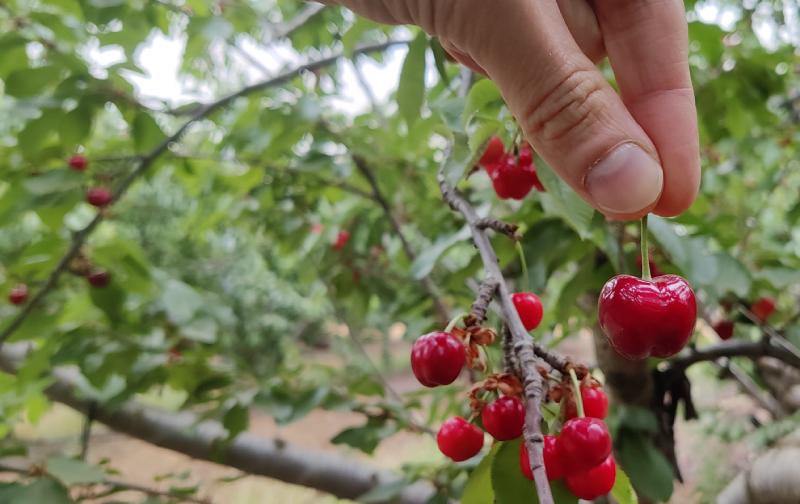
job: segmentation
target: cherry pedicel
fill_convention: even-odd
[[[607,396],[601,387],[597,386],[581,386],[580,388],[584,411],[585,416],[600,419],[604,419],[608,413],[609,401]],[[566,399],[565,410],[565,419],[569,420],[578,416],[577,407],[573,394],[569,394]]]
[[[750,310],[757,319],[764,322],[773,314],[776,308],[776,303],[774,299],[770,297],[764,297],[759,299],[751,306]]]
[[[93,206],[101,208],[106,206],[113,200],[113,196],[110,190],[104,187],[96,187],[88,190],[86,194],[86,201]]]
[[[26,284],[18,284],[11,289],[9,293],[8,298],[9,302],[14,305],[20,305],[24,304],[27,300],[29,293],[28,288]]]
[[[485,167],[493,164],[499,161],[505,152],[505,148],[501,139],[497,136],[493,136],[488,142],[485,150],[479,161],[479,165]]]
[[[421,384],[427,387],[433,387],[450,384],[457,378],[466,362],[466,353],[463,342],[448,332],[432,332],[417,339],[412,348],[411,357],[411,364],[413,373]]]
[[[714,330],[722,340],[726,340],[730,339],[733,335],[734,329],[734,323],[729,320],[723,320],[718,322],[712,326]]]
[[[543,316],[543,306],[541,300],[536,294],[528,292],[512,293],[512,300],[523,324],[526,330],[530,331],[538,327],[542,320]]]
[[[72,170],[81,172],[86,170],[88,166],[88,160],[84,155],[77,154],[70,157],[68,161],[68,165]]]
[[[560,449],[557,437],[552,435],[545,435],[544,440],[543,454],[545,469],[549,481],[562,479],[567,473],[565,464]],[[530,480],[534,479],[530,464],[528,451],[523,441],[520,446],[520,466],[524,476]]]
[[[111,274],[107,271],[101,271],[93,271],[86,277],[88,282],[92,287],[101,288],[106,287],[110,282],[111,278]]]
[[[478,454],[483,446],[484,440],[484,434],[479,428],[471,424],[461,417],[453,417],[444,422],[437,433],[437,444],[441,452],[450,459],[456,462],[464,461]]]
[[[572,473],[566,476],[566,485],[572,494],[581,499],[586,500],[593,500],[609,493],[612,489],[615,483],[616,477],[616,464],[613,457],[609,456],[600,464],[585,471],[577,472]]]
[[[481,417],[484,429],[498,441],[505,441],[515,439],[522,435],[525,417],[525,410],[521,400],[515,397],[502,397],[485,406],[482,410]]]
[[[564,425],[561,431],[558,442],[567,466],[571,472],[587,470],[601,463],[610,455],[612,447],[611,438],[606,424],[600,419],[584,417],[569,419]]]

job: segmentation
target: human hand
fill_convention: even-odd
[[[685,211],[696,197],[700,180],[699,142],[694,97],[688,66],[688,37],[683,2],[676,0],[328,0],[377,21],[394,24],[414,24],[439,37],[444,48],[462,63],[489,76],[497,85],[532,146],[577,193],[611,219],[635,219],[651,211],[668,217]],[[608,55],[620,90],[618,95],[593,64]]]

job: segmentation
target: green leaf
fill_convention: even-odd
[[[64,115],[59,129],[59,133],[62,144],[68,147],[82,144],[90,134],[93,118],[93,111],[91,107],[87,106],[79,106]]]
[[[411,266],[411,274],[416,279],[420,279],[429,274],[430,274],[439,258],[443,254],[452,246],[469,238],[471,235],[469,228],[465,226],[457,232],[447,235],[441,236],[431,245],[425,248],[423,252],[419,255]]]
[[[0,501],[4,504],[45,504],[74,504],[68,494],[67,489],[54,479],[48,477],[44,477],[36,480],[30,484],[25,486],[17,484],[6,484],[0,485]]]
[[[494,82],[488,79],[482,79],[473,85],[468,94],[462,116],[462,120],[464,125],[468,124],[476,114],[492,103],[502,101],[502,97],[497,87]]]
[[[535,504],[539,502],[535,486],[533,482],[525,478],[520,468],[519,455],[522,438],[513,441],[500,443],[500,447],[493,460],[491,472],[492,487],[495,495],[495,504]],[[561,481],[555,481],[550,484],[555,504],[577,504],[578,500],[569,492]]]
[[[44,89],[57,83],[61,72],[61,68],[54,66],[45,66],[34,68],[27,68],[13,72],[5,79],[5,92],[9,95],[16,97],[30,97],[41,93]]]
[[[93,304],[99,308],[104,312],[112,326],[116,327],[123,319],[123,306],[127,296],[126,292],[115,280],[113,275],[111,281],[107,286],[98,288],[94,287],[89,287],[89,294]]]
[[[674,475],[673,470],[669,462],[662,453],[658,451],[651,441],[644,435],[623,428],[618,435],[617,444],[620,464],[627,473],[635,489],[643,496],[651,500],[661,502],[668,501],[673,491],[673,481]]]
[[[399,84],[397,92],[397,103],[401,114],[410,128],[419,118],[425,95],[425,75],[426,63],[425,58],[427,46],[427,35],[421,31],[411,43],[401,71]]]
[[[430,47],[433,54],[436,68],[440,78],[445,85],[449,85],[450,80],[447,74],[446,66],[447,60],[446,53],[438,38],[435,37],[430,39]]]
[[[81,174],[67,169],[60,169],[46,172],[40,175],[29,177],[24,180],[23,185],[27,192],[33,195],[38,196],[47,195],[56,193],[73,191],[81,187],[85,179]]]
[[[172,279],[168,279],[164,287],[161,299],[170,321],[178,325],[184,324],[190,321],[198,310],[203,306],[204,301],[202,296],[190,286],[178,280]]]
[[[359,497],[357,501],[362,503],[377,504],[391,502],[404,490],[409,486],[409,482],[403,478],[399,480],[385,483],[375,487]]]
[[[136,149],[140,152],[144,152],[152,149],[161,143],[166,137],[154,119],[148,113],[140,112],[135,117],[132,126],[132,135]]]
[[[41,116],[28,122],[22,130],[18,133],[17,138],[18,144],[25,157],[30,159],[41,157],[43,148],[48,145],[49,141],[56,138],[56,133],[60,126],[63,115],[61,111],[57,109],[48,109],[43,112]]]
[[[466,484],[464,490],[461,500],[461,504],[482,504],[494,502],[494,493],[492,487],[491,471],[494,459],[502,444],[495,444],[489,453],[484,457],[476,468],[472,471]]]
[[[78,484],[95,483],[101,483],[105,478],[105,474],[103,470],[96,466],[88,464],[80,460],[63,457],[54,457],[47,460],[46,467],[48,473],[66,486]]]
[[[617,467],[615,484],[611,491],[611,495],[618,504],[638,504],[638,497],[626,473],[619,467]]]
[[[331,441],[334,444],[344,444],[358,449],[366,453],[371,454],[383,439],[396,432],[394,425],[384,419],[376,417],[369,417],[367,421],[364,425],[357,427],[345,429],[335,436]]]
[[[241,404],[236,404],[226,412],[223,418],[223,425],[228,432],[229,440],[248,428],[249,422],[249,409]]]
[[[538,175],[547,192],[539,194],[544,208],[547,213],[560,217],[577,232],[582,239],[590,238],[590,228],[595,211],[586,202],[555,174],[549,166],[542,159],[537,156],[536,167]]]
[[[744,266],[736,258],[725,252],[720,252],[715,255],[715,261],[717,265],[717,275],[715,280],[711,285],[719,295],[723,295],[727,292],[731,292],[744,299],[749,293],[752,282],[750,274]]]

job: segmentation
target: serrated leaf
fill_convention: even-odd
[[[488,79],[482,79],[473,85],[468,94],[463,112],[462,119],[464,125],[468,124],[475,114],[476,114],[493,102],[502,101],[502,97],[497,87],[494,82]]]
[[[452,234],[441,236],[434,243],[428,247],[419,255],[411,266],[411,274],[416,279],[420,279],[429,274],[433,269],[439,258],[451,247],[456,244],[469,238],[471,235],[469,228],[465,226],[457,232]]]
[[[461,500],[461,504],[482,504],[494,502],[494,492],[492,488],[491,470],[494,459],[502,444],[497,444],[492,447],[490,452],[484,457],[476,468],[471,472],[468,480],[464,488]]]
[[[644,435],[624,429],[622,429],[617,441],[619,460],[622,467],[627,473],[635,489],[643,496],[653,501],[662,502],[668,501],[673,491],[673,482],[674,474],[671,465],[662,453],[658,451],[651,441]]]
[[[63,457],[54,457],[47,460],[46,466],[47,472],[67,486],[78,484],[95,483],[101,483],[105,478],[105,474],[103,470],[96,466],[88,464],[80,460]]]
[[[546,193],[540,193],[543,207],[547,213],[560,217],[576,231],[583,240],[590,237],[590,229],[595,210],[589,205],[565,183],[561,180],[543,160],[537,156],[536,167],[539,178],[546,189]]]
[[[495,497],[494,504],[535,504],[539,502],[538,497],[534,483],[523,476],[520,466],[519,457],[520,446],[522,438],[513,441],[500,443],[501,446],[493,460],[491,472],[492,486]],[[578,500],[569,492],[561,481],[550,482],[551,491],[556,504],[577,504]]]
[[[619,467],[617,467],[615,484],[610,493],[611,495],[618,504],[638,504],[638,497],[626,473]]]
[[[427,40],[425,33],[420,33],[411,43],[401,71],[399,84],[397,92],[397,103],[401,114],[410,128],[419,118],[425,95],[425,80]]]

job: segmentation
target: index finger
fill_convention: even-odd
[[[700,177],[699,143],[696,110],[688,63],[688,32],[683,2],[679,0],[601,0],[594,3],[609,58],[617,79],[623,100],[628,109],[656,146],[664,171],[664,187],[662,195],[654,210],[658,214],[668,216],[676,215],[687,209],[694,200],[699,189]]]

